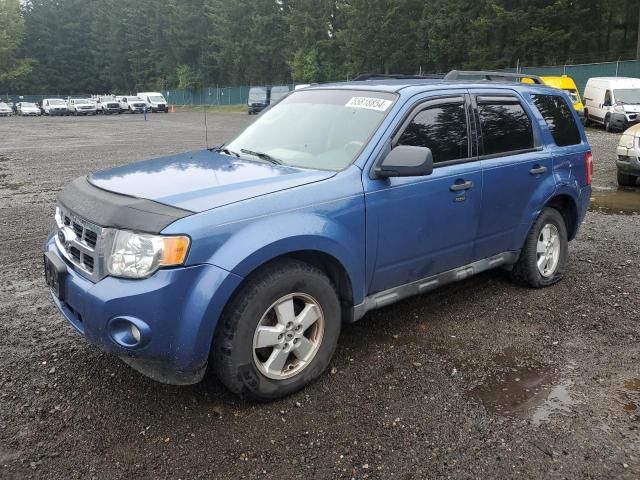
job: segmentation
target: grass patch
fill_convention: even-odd
[[[242,104],[240,105],[194,105],[176,106],[176,112],[202,112],[206,109],[207,112],[216,113],[247,113],[247,106]]]

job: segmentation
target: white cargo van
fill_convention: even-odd
[[[161,112],[168,113],[167,102],[161,93],[157,92],[141,92],[136,95],[146,102],[149,111],[154,112]]]
[[[603,125],[607,131],[623,131],[640,121],[640,79],[620,77],[595,77],[588,80],[583,97],[585,125],[591,122]]]

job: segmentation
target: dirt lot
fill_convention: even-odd
[[[102,479],[121,478],[304,478],[403,478],[640,478],[640,214],[640,191],[615,192],[615,146],[619,136],[591,129],[596,167],[596,200],[578,239],[571,246],[571,266],[563,283],[542,291],[517,288],[501,272],[492,272],[368,315],[363,321],[344,329],[331,372],[311,387],[286,400],[265,405],[240,402],[210,376],[198,386],[183,388],[156,384],[84,341],[66,322],[51,303],[41,275],[41,248],[52,223],[55,193],[67,182],[91,171],[164,154],[204,147],[202,114],[153,115],[146,124],[141,117],[0,119],[0,320],[0,478]],[[246,114],[209,115],[209,143],[220,143],[249,122]]]

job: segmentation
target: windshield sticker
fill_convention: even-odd
[[[384,112],[390,107],[393,102],[391,100],[387,100],[378,98],[364,97],[352,97],[346,105],[346,107],[361,108],[373,110],[380,111]]]

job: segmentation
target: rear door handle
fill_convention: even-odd
[[[547,167],[543,166],[535,166],[528,172],[532,175],[539,175],[544,173],[547,171]]]
[[[468,182],[461,183],[457,183],[453,184],[450,188],[451,191],[454,192],[462,191],[471,189],[474,185],[472,181],[466,181]]]

